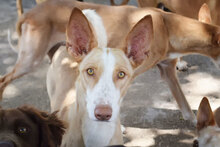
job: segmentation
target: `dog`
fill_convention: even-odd
[[[194,147],[218,147],[220,143],[220,107],[213,112],[215,113],[213,113],[208,100],[206,97],[204,97],[201,102],[198,110],[197,117],[197,127],[198,137],[198,141],[194,141]]]
[[[174,2],[175,1],[159,0],[137,0],[139,7],[156,7],[161,9],[167,12],[171,12],[175,13],[192,18],[198,19],[198,15],[197,15],[200,9],[203,5],[203,4],[207,2],[212,8],[212,16],[216,17],[215,18],[213,21],[214,25],[215,24],[219,21],[215,19],[219,17],[215,15],[218,14],[218,9],[220,6],[220,4],[217,4],[216,4],[215,0],[209,1],[211,0],[205,0],[185,1],[177,0]],[[176,69],[180,71],[187,71],[190,66],[187,62],[178,58],[178,63],[177,61]],[[129,0],[124,0],[122,3],[118,4],[115,3],[114,0],[110,0],[112,6],[118,5],[124,5],[128,4]],[[216,6],[214,6],[215,4]],[[213,9],[214,8],[216,9]],[[218,6],[219,5],[219,7]]]
[[[183,0],[185,1],[179,0],[172,1],[170,0],[137,0],[139,7],[157,7],[159,4],[163,4],[167,8],[173,12],[184,16],[197,19],[198,17],[198,15],[197,15],[201,7],[204,3],[206,3],[210,9],[212,18],[214,24],[219,25],[220,25],[220,14],[218,10],[219,10],[220,6],[220,2],[217,0],[193,0],[195,1],[187,0]],[[129,0],[124,0],[121,4],[117,4],[120,5],[124,5],[128,4]],[[114,1],[115,0],[112,0],[110,1],[112,5],[117,5]]]
[[[0,146],[3,147],[55,147],[60,146],[65,129],[64,123],[57,118],[56,113],[49,114],[45,112],[40,111],[34,108],[26,106],[25,106],[14,109],[0,109]]]
[[[18,21],[17,26],[17,31],[20,36],[18,45],[19,53],[16,64],[12,70],[0,79],[0,92],[1,98],[5,87],[12,81],[26,74],[39,65],[52,46],[57,43],[65,40],[65,27],[73,7],[77,7],[81,9],[94,9],[101,16],[108,35],[108,46],[112,48],[125,48],[124,43],[126,39],[126,36],[133,26],[142,18],[147,15],[151,15],[153,19],[153,29],[154,35],[149,51],[142,65],[135,70],[134,77],[146,71],[157,64],[162,76],[168,84],[180,108],[184,118],[187,119],[197,121],[182,91],[177,79],[175,71],[176,58],[186,54],[195,53],[202,54],[211,57],[218,63],[218,58],[220,53],[219,46],[219,27],[175,14],[163,12],[163,11],[153,8],[138,8],[131,6],[109,6],[92,4],[83,2],[83,3],[75,1],[57,1],[49,0],[37,6],[27,13],[22,16]],[[179,23],[181,19],[185,23],[183,24]],[[42,12],[42,16],[38,14]]]
[[[107,47],[107,38],[106,31],[101,18],[94,10],[83,10],[84,14],[78,9],[74,7],[67,28],[67,38],[66,47],[61,47],[55,54],[52,60],[52,63],[48,71],[47,80],[47,87],[51,102],[51,106],[52,110],[60,110],[60,116],[64,121],[69,122],[69,126],[63,139],[62,146],[102,146],[123,144],[123,139],[121,129],[119,113],[122,100],[133,78],[134,70],[140,66],[144,59],[144,55],[140,54],[147,52],[149,45],[144,48],[139,48],[151,41],[151,35],[153,35],[153,30],[152,19],[150,15],[143,18],[136,24],[127,37],[126,49],[111,48]],[[144,34],[143,42],[136,42],[136,37],[143,37]]]

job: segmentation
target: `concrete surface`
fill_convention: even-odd
[[[195,135],[195,129],[191,123],[182,119],[181,114],[165,82],[161,80],[159,70],[155,67],[137,78],[133,83],[128,92],[123,102],[121,110],[121,119],[126,128],[125,141],[125,145],[134,146],[167,147],[190,147]],[[187,72],[178,73],[181,85],[188,100],[195,113],[201,100],[205,95],[209,98],[212,108],[214,109],[220,105],[220,70],[216,68],[209,58],[196,55],[191,55],[183,58],[190,63],[191,67]],[[42,110],[49,111],[49,101],[46,89],[46,74],[49,63],[46,58],[43,63],[43,64],[30,74],[18,79],[8,86],[4,94],[4,98],[0,105],[4,108],[12,108],[26,104],[34,106]],[[2,0],[0,2],[0,76],[9,71],[14,64],[17,56],[10,48],[7,42],[7,29],[13,30],[17,18],[16,9],[16,1]],[[34,7],[35,3],[33,0],[23,0],[25,10]],[[90,0],[99,3],[104,3],[109,4],[109,0]],[[134,0],[130,3],[136,5],[136,1]]]

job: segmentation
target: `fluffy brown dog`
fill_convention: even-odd
[[[10,109],[8,110],[0,109],[0,147],[55,147],[60,146],[64,132],[65,127],[63,123],[56,117],[56,112],[51,114],[48,114],[45,112],[40,111],[31,107],[24,106],[16,109]]]

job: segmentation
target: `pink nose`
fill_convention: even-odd
[[[112,108],[108,105],[97,105],[94,112],[96,118],[101,121],[107,121],[111,118],[112,114]]]

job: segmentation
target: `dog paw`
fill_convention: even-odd
[[[189,71],[188,70],[190,66],[186,61],[181,60],[179,61],[178,61],[176,65],[176,69],[183,72],[185,71]]]

